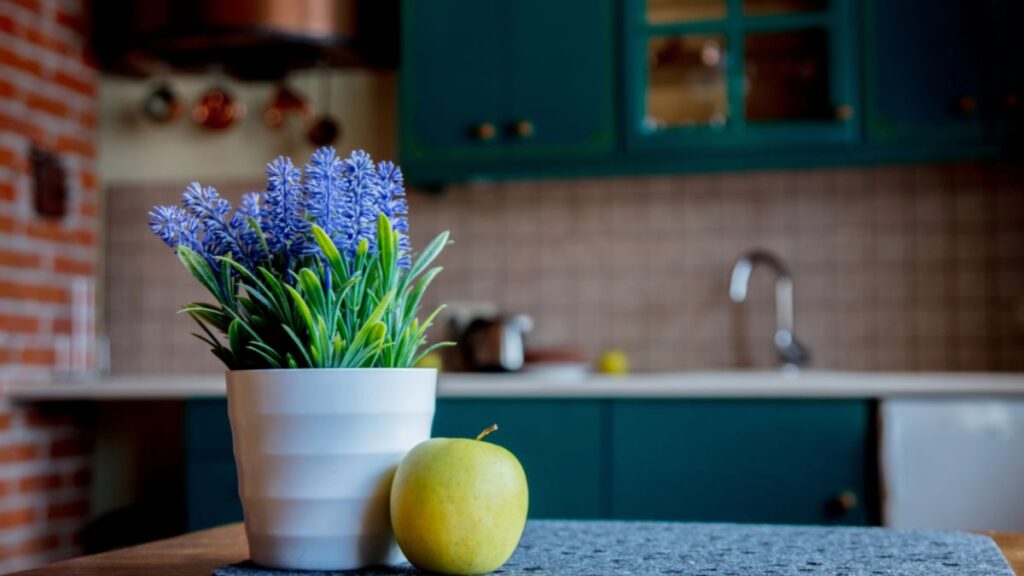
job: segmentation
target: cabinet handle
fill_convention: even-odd
[[[527,120],[520,120],[513,125],[512,130],[515,136],[521,139],[525,139],[531,137],[535,131],[535,127],[533,123]]]
[[[855,114],[855,110],[853,106],[848,104],[844,104],[836,107],[835,111],[835,115],[838,120],[843,121],[847,121],[853,118]]]
[[[829,517],[836,518],[840,517],[844,515],[857,507],[859,502],[857,494],[851,490],[844,490],[829,500],[826,504],[826,513]]]
[[[977,104],[975,98],[970,96],[961,96],[956,103],[956,110],[958,114],[963,117],[971,116],[975,112]]]
[[[475,137],[481,141],[490,141],[494,139],[497,133],[497,131],[494,124],[489,122],[484,122],[476,126],[473,131]]]

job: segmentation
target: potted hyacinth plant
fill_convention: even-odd
[[[251,558],[256,564],[281,569],[349,569],[401,561],[390,531],[388,503],[392,472],[408,449],[429,438],[435,405],[436,370],[414,367],[419,359],[441,343],[426,347],[426,332],[439,309],[420,320],[420,298],[440,269],[430,265],[448,242],[448,233],[439,234],[415,259],[409,247],[406,199],[400,169],[389,161],[376,163],[362,150],[343,160],[330,147],[317,150],[302,171],[284,156],[268,164],[266,192],[246,194],[236,209],[212,187],[187,186],[180,206],[156,206],[150,214],[152,231],[176,251],[181,262],[212,296],[210,303],[190,303],[181,310],[195,319],[201,330],[195,333],[226,366],[228,404],[239,483]]]

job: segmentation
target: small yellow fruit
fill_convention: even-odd
[[[528,490],[526,476],[518,460],[507,449],[479,439],[497,427],[493,425],[474,440],[437,438],[420,443],[404,457],[395,474],[391,494],[391,520],[395,537],[403,553],[415,567],[428,572],[462,576],[488,573],[501,567],[516,549],[525,525],[528,506]]]
[[[603,354],[598,361],[598,371],[605,374],[618,375],[629,373],[629,360],[627,355],[622,350],[610,350]]]
[[[433,368],[439,370],[443,370],[443,357],[437,352],[430,352],[424,356],[414,365],[419,368]]]

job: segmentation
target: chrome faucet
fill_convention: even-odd
[[[734,302],[740,303],[746,300],[749,284],[749,279],[754,268],[760,264],[766,265],[774,271],[776,278],[775,286],[777,327],[774,337],[774,344],[785,366],[799,367],[805,365],[810,359],[809,351],[795,338],[794,326],[793,282],[789,271],[782,261],[772,253],[761,250],[753,250],[736,261],[732,273],[729,295]]]

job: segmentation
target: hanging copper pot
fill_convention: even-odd
[[[304,97],[289,87],[286,82],[281,82],[266,108],[264,112],[264,120],[268,127],[275,129],[281,128],[290,116],[294,116],[304,123],[309,121],[313,114],[312,107]]]
[[[193,122],[207,129],[218,131],[226,129],[244,117],[246,110],[244,102],[235,99],[228,90],[218,83],[201,95],[193,109],[192,114]]]

